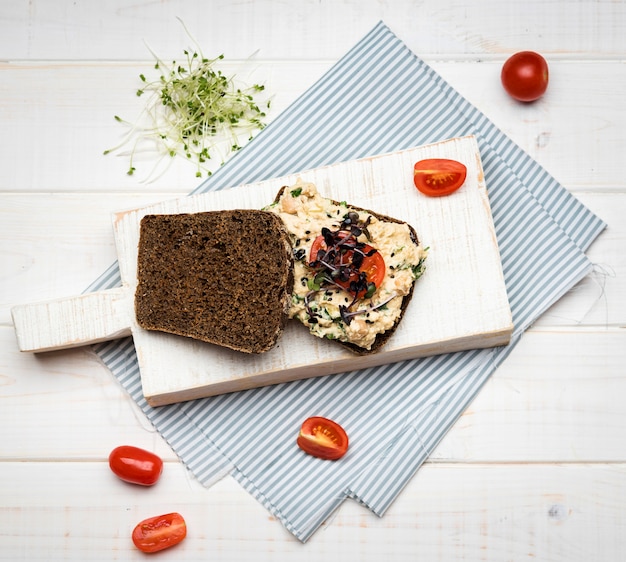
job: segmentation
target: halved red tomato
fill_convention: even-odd
[[[434,158],[419,161],[414,164],[414,183],[418,190],[427,196],[436,197],[448,195],[452,193],[461,187],[465,181],[467,173],[467,169],[464,164],[455,160],[447,159]]]
[[[157,482],[163,470],[163,460],[153,453],[137,447],[127,445],[123,445],[112,450],[109,456],[109,465],[112,471],[122,480],[131,483],[146,486],[151,486]]]
[[[365,272],[367,283],[373,283],[376,288],[380,287],[385,277],[386,271],[385,262],[383,257],[380,252],[376,251],[371,253],[374,248],[366,243],[361,251],[366,254],[357,271]],[[327,246],[323,235],[319,234],[313,242],[311,247],[309,261],[314,262],[317,258],[319,250],[326,250]],[[346,281],[337,279],[336,283],[347,291],[350,291],[350,283],[358,279],[358,274],[355,270]],[[334,265],[349,265],[352,261],[354,252],[348,251],[340,257],[345,263]],[[361,291],[358,296],[362,298],[367,291]]]
[[[300,430],[297,440],[297,445],[305,452],[311,455],[322,459],[331,460],[336,460],[342,457],[346,453],[349,443],[348,437],[345,431],[338,423],[323,417],[310,417],[304,421]]]
[[[148,553],[156,552],[173,546],[180,543],[186,536],[187,530],[184,518],[179,514],[174,512],[149,518],[142,521],[135,527],[132,533],[132,540],[135,546],[143,552]]]

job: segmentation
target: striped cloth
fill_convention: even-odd
[[[143,398],[136,355],[130,338],[96,345],[97,353],[198,480],[207,486],[229,473],[300,540],[305,542],[348,496],[381,516],[535,319],[590,271],[591,264],[583,252],[606,226],[411,51],[381,21],[304,94],[194,192],[204,192],[262,180],[341,161],[389,152],[460,136],[475,134],[480,148],[516,331],[508,347],[441,355],[332,376],[315,378],[156,408],[150,408]],[[301,422],[313,414],[339,421],[351,438],[349,453],[339,462],[326,462],[304,454],[294,444]],[[121,282],[116,264],[93,284],[89,291],[110,288]]]

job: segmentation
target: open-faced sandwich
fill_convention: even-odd
[[[420,243],[413,227],[405,222],[367,210],[322,197],[312,183],[298,181],[295,185],[282,187],[273,204],[266,209],[278,214],[290,235],[294,256],[294,287],[289,315],[306,325],[313,335],[337,341],[352,351],[361,354],[376,352],[387,341],[398,325],[413,293],[415,281],[423,274],[427,252]]]
[[[423,274],[426,255],[412,226],[399,220],[322,197],[313,184],[299,181],[295,185],[282,188],[273,203],[261,210],[243,209],[167,215],[148,215],[141,219],[135,299],[135,315],[140,327],[189,337],[248,353],[262,353],[274,347],[288,318],[298,319],[316,336],[336,341],[357,354],[374,353],[387,341],[399,323],[412,295],[415,281]]]

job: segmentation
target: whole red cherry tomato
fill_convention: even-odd
[[[462,163],[455,160],[438,158],[432,158],[419,161],[414,164],[414,183],[418,190],[427,196],[436,197],[448,195],[452,193],[461,187],[465,181],[467,173],[467,167]]]
[[[504,88],[510,96],[519,101],[526,102],[534,101],[540,98],[545,92],[548,86],[549,76],[548,66],[546,60],[538,53],[531,51],[522,51],[513,55],[504,63],[501,73],[501,81]]]
[[[297,444],[302,450],[311,455],[322,459],[331,460],[335,460],[340,458],[346,453],[349,443],[348,437],[344,429],[337,423],[323,417],[310,417],[303,422],[297,440]]]
[[[132,446],[123,445],[112,450],[109,456],[109,465],[112,471],[122,480],[131,483],[146,486],[150,486],[156,483],[162,472],[163,466],[163,462],[158,456],[151,452]]]
[[[137,524],[132,533],[132,540],[135,546],[144,553],[153,553],[173,546],[180,543],[186,536],[187,530],[184,518],[179,513],[170,513],[149,518],[144,520]]]

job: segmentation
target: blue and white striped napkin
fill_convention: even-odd
[[[592,269],[584,251],[606,226],[411,51],[381,22],[350,50],[328,73],[194,192],[204,192],[267,179],[329,164],[473,134],[479,143],[516,331],[508,347],[447,354],[337,375],[315,378],[151,409],[142,397],[140,376],[132,340],[128,339],[97,345],[96,351],[198,480],[208,486],[229,472],[300,540],[305,541],[348,496],[381,516],[535,319]],[[312,414],[333,418],[345,428],[352,442],[348,453],[340,462],[326,462],[304,454],[294,444],[301,422]],[[91,290],[110,288],[121,282],[115,265],[92,285]]]

